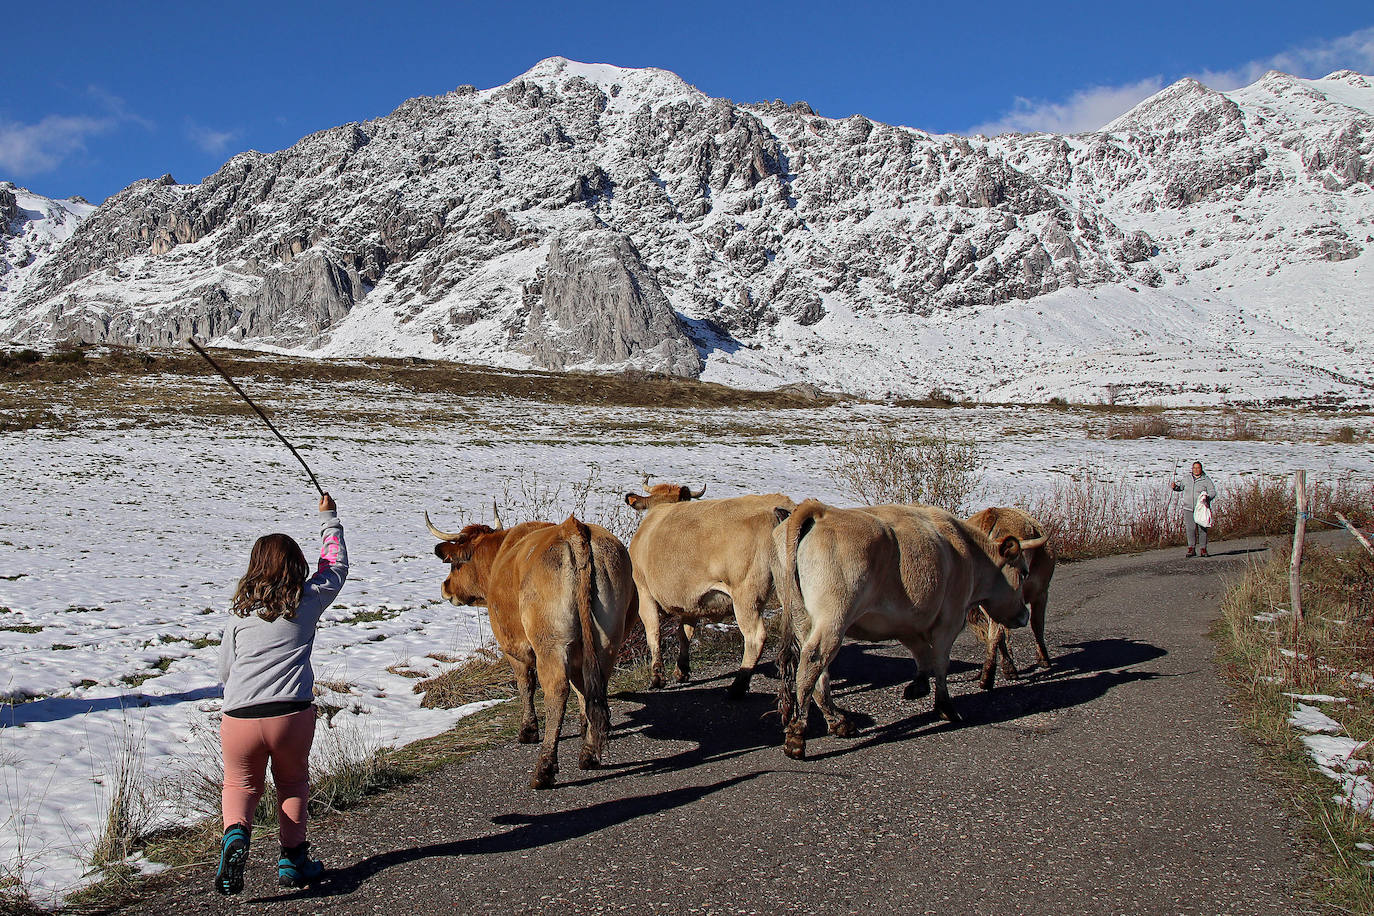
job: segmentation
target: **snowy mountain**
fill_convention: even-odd
[[[0,304],[17,296],[24,281],[36,265],[73,234],[81,220],[97,209],[81,198],[53,200],[20,188],[9,182],[0,182]]]
[[[805,103],[746,105],[707,97],[671,73],[547,59],[505,86],[410,100],[386,117],[320,132],[279,153],[240,153],[199,185],[145,179],[109,199],[65,242],[0,293],[0,339],[169,343],[193,334],[225,343],[326,354],[406,354],[509,366],[604,369],[636,366],[760,388],[797,380],[872,395],[922,396],[934,389],[989,400],[1251,401],[1285,397],[1374,402],[1373,360],[1374,81],[1347,70],[1313,81],[1272,72],[1247,88],[1220,94],[1190,79],[1172,85],[1095,133],[966,138],[814,113]]]

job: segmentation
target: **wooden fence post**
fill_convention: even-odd
[[[1302,620],[1303,615],[1301,603],[1301,581],[1300,576],[1305,537],[1306,524],[1308,509],[1305,470],[1299,470],[1295,473],[1296,515],[1290,566],[1290,604],[1294,619],[1294,634],[1296,639],[1298,625]]]

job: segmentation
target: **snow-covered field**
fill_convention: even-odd
[[[441,529],[488,518],[493,498],[502,502],[508,524],[535,503],[571,508],[575,485],[591,481],[586,517],[628,533],[635,520],[621,500],[643,473],[705,485],[713,497],[780,489],[793,497],[845,501],[826,472],[832,442],[863,428],[879,426],[977,439],[988,462],[982,499],[987,505],[1052,486],[1058,475],[1088,473],[1160,487],[1176,464],[1202,457],[1216,481],[1305,467],[1319,475],[1374,475],[1374,453],[1368,445],[1327,443],[1323,436],[1340,423],[1368,433],[1372,418],[1295,413],[1262,418],[1282,441],[1200,443],[1087,438],[1084,425],[1101,420],[1081,412],[995,407],[934,410],[862,405],[779,411],[570,407],[502,399],[448,398],[374,385],[250,384],[338,500],[353,562],[349,583],[322,623],[314,656],[317,678],[347,690],[321,699],[344,708],[316,742],[321,754],[343,742],[396,746],[441,732],[468,711],[421,709],[411,679],[387,668],[436,673],[450,666],[429,655],[463,656],[489,636],[483,611],[439,602],[442,574],[420,514],[427,509]],[[114,401],[74,383],[51,397],[35,387],[31,399],[69,421],[63,429],[0,432],[0,693],[13,702],[0,708],[0,875],[17,872],[41,899],[79,883],[100,824],[112,767],[125,743],[141,744],[144,785],[185,779],[186,767],[217,764],[201,738],[212,735],[221,692],[213,668],[229,596],[256,536],[279,529],[313,545],[315,495],[291,458],[253,419],[206,408],[230,397],[215,378],[151,376],[126,380]],[[163,823],[215,815],[154,791]],[[182,406],[175,412],[135,406],[155,402]]]

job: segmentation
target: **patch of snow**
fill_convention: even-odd
[[[1340,724],[1315,707],[1299,703],[1297,708],[1290,716],[1288,721],[1292,726],[1311,733],[1320,733],[1337,734],[1345,730]]]

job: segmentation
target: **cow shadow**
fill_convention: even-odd
[[[269,903],[305,898],[345,896],[352,893],[382,871],[426,859],[510,853],[557,844],[639,818],[695,803],[715,793],[746,783],[774,771],[756,770],[704,785],[684,787],[651,794],[626,797],[568,810],[536,814],[516,813],[498,815],[491,818],[492,825],[511,828],[501,832],[455,841],[394,850],[370,856],[352,865],[329,871],[321,882],[307,892],[283,896],[265,896],[244,902]]]
[[[663,756],[621,761],[612,759],[601,769],[567,781],[560,780],[560,785],[579,786],[631,775],[655,775],[688,769],[705,763],[735,758],[781,742],[781,727],[777,718],[776,682],[756,676],[754,686],[741,700],[725,700],[723,692],[711,685],[714,678],[688,687],[618,694],[619,706],[613,710],[612,740],[607,749],[614,759],[618,740],[633,732],[648,740],[650,751],[687,745],[684,749]]]
[[[810,757],[816,760],[841,757],[876,744],[965,727],[1009,723],[1033,714],[1067,709],[1097,700],[1118,686],[1170,676],[1151,671],[1124,670],[1165,656],[1168,650],[1142,640],[1113,638],[1066,644],[1070,651],[1053,659],[1054,666],[1047,672],[1041,669],[1022,679],[1001,682],[993,691],[977,690],[954,695],[954,705],[965,721],[951,724],[941,720],[929,706],[929,700],[909,701],[919,712],[897,721],[871,729],[872,719],[856,713],[850,716],[861,731],[860,739]],[[818,716],[813,713],[807,738],[825,732],[815,727]],[[908,680],[915,667],[909,659],[898,659],[907,663]]]

